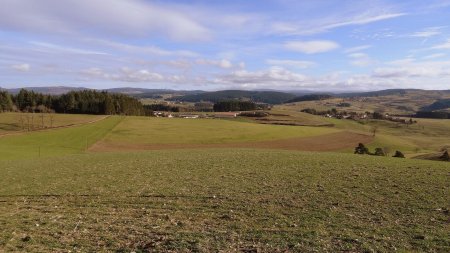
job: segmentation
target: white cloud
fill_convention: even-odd
[[[335,42],[326,40],[316,40],[312,41],[289,41],[284,44],[285,48],[290,50],[307,54],[313,54],[327,52],[339,48],[339,44]]]
[[[394,67],[386,67],[378,68],[373,71],[373,76],[380,78],[442,78],[450,76],[450,61],[425,61],[417,62],[413,60],[409,59],[394,61]]]
[[[430,48],[431,49],[450,49],[450,39],[447,40],[447,41],[441,44],[436,45]]]
[[[18,71],[23,72],[28,72],[31,68],[31,66],[29,64],[25,63],[21,64],[13,65],[11,66],[14,70]]]
[[[408,58],[404,58],[391,61],[385,63],[388,65],[390,65],[403,66],[408,65],[415,62],[416,60],[417,59],[410,57],[406,57]]]
[[[444,53],[437,53],[435,54],[428,55],[422,58],[427,60],[431,59],[434,59],[444,57],[447,55]]]
[[[362,45],[360,46],[359,46],[348,48],[344,50],[344,53],[353,53],[365,50],[372,47],[372,45]]]
[[[220,67],[223,68],[229,68],[233,67],[233,64],[229,61],[225,59],[222,59],[219,64]]]
[[[40,49],[48,50],[53,51],[58,51],[68,53],[76,54],[95,55],[108,55],[108,53],[97,51],[88,50],[63,46],[58,45],[50,43],[34,41],[29,42],[29,43],[36,46]]]
[[[144,82],[148,81],[155,82],[162,81],[165,79],[164,76],[158,73],[151,72],[147,70],[143,69],[139,70],[134,70],[127,68],[122,68],[118,80],[122,81],[131,82]]]
[[[395,18],[407,15],[406,13],[385,13],[387,14],[371,15],[363,15],[355,17],[357,18],[349,19],[351,20],[336,23],[325,26],[326,31],[328,29],[334,28],[351,25],[360,25],[367,24],[379,21]]]
[[[151,72],[145,69],[136,70],[126,67],[124,67],[119,70],[111,72],[107,72],[99,68],[91,68],[80,71],[79,73],[83,79],[90,80],[92,79],[97,80],[124,81],[122,82],[158,82],[162,81],[166,79],[162,74]]]
[[[147,54],[159,56],[166,56],[189,57],[197,57],[198,55],[197,53],[189,50],[169,50],[163,49],[159,47],[153,46],[139,46],[128,44],[111,41],[106,40],[94,39],[85,39],[86,42],[108,47],[113,49],[118,50],[125,52],[137,54]]]
[[[430,27],[426,28],[421,31],[416,32],[410,35],[411,37],[428,38],[434,36],[439,35],[442,33],[441,30],[443,27]]]
[[[359,25],[363,25],[384,20],[391,19],[407,15],[407,13],[396,12],[388,13],[383,13],[385,12],[380,6],[380,9],[374,11],[372,10],[364,12],[360,10],[347,16],[335,17],[331,20],[323,19],[309,21],[308,23],[282,22],[274,22],[270,28],[272,33],[286,34],[291,35],[309,35],[326,32],[333,29],[342,27],[346,26]]]
[[[225,59],[219,60],[198,59],[197,59],[195,62],[196,64],[201,65],[206,65],[218,67],[225,69],[233,68],[234,66],[230,61]]]
[[[369,55],[368,55],[364,53],[352,53],[347,56],[352,59],[350,62],[352,65],[360,67],[365,67],[370,65],[374,63],[375,61],[370,58]]]
[[[278,87],[284,87],[288,86],[291,87],[302,86],[308,81],[308,77],[304,75],[290,71],[280,67],[272,67],[266,70],[256,71],[239,70],[226,75],[223,75],[215,79],[214,82],[218,84],[229,84],[238,85],[244,88]]]
[[[87,33],[96,35],[103,34],[118,36],[134,36],[145,37],[149,35],[158,36],[162,35],[178,41],[200,41],[207,40],[212,36],[210,31],[187,14],[165,6],[140,0],[115,1],[105,0],[41,0],[37,2],[31,2],[27,0],[2,0],[2,8],[0,8],[0,28],[12,29],[25,31],[70,34]]]
[[[308,61],[290,60],[281,60],[273,59],[269,59],[265,61],[267,64],[281,66],[293,67],[302,69],[311,67],[316,66],[316,63],[314,62]]]

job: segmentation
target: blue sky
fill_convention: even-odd
[[[312,0],[308,1],[285,0],[209,1],[79,0],[0,0],[0,87],[7,88],[30,86],[80,86],[93,88],[130,87],[214,90],[227,89],[259,89],[345,91],[397,88],[450,89],[450,1],[375,1]]]

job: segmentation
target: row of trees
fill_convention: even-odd
[[[149,105],[144,105],[144,108],[148,110],[154,111],[158,111],[175,112],[180,112],[180,108],[175,106],[172,106],[164,104],[147,104]]]
[[[12,95],[4,91],[0,92],[0,111],[44,112],[53,112],[79,114],[104,114],[111,115],[115,114],[130,115],[146,115],[146,110],[138,100],[129,96],[122,94],[115,94],[102,91],[101,92],[93,90],[74,91],[58,96],[38,93],[23,89],[16,95]]]
[[[221,101],[214,104],[213,109],[216,112],[241,111],[247,111],[256,110],[257,106],[254,102],[248,101],[228,100],[230,101]]]
[[[450,119],[450,112],[440,111],[420,111],[416,113],[415,117],[420,118],[427,118],[444,119]]]
[[[375,150],[374,152],[370,152],[370,151],[363,143],[359,143],[357,147],[355,147],[355,149],[354,153],[357,154],[363,155],[365,154],[369,155],[382,156],[388,156],[390,152],[390,149],[388,148],[375,148]],[[404,154],[400,151],[397,150],[393,156],[393,157],[404,158],[405,158]]]

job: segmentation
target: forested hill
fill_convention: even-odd
[[[387,89],[385,90],[373,91],[365,92],[343,93],[335,94],[336,97],[371,97],[394,96],[399,96],[418,95],[433,96],[437,97],[441,96],[450,95],[450,90],[432,90],[410,89]]]
[[[422,111],[430,111],[441,110],[450,108],[450,99],[440,99],[430,105],[426,106],[421,108]]]
[[[36,112],[55,112],[62,113],[85,114],[102,114],[111,115],[115,114],[128,115],[145,115],[145,110],[140,101],[135,98],[122,94],[116,94],[92,90],[72,91],[62,95],[53,95],[38,93],[22,89],[16,94],[11,94],[6,91],[0,91],[0,112],[9,111]]]
[[[307,95],[296,97],[285,102],[288,103],[299,102],[308,101],[312,101],[329,99],[333,97],[332,95],[326,94],[311,94]]]
[[[187,102],[198,102],[205,101],[216,102],[228,100],[250,100],[254,102],[266,103],[271,104],[280,104],[285,102],[295,97],[294,94],[272,91],[256,91],[234,90],[225,90],[223,91],[207,92],[199,94],[194,94],[174,97],[170,100],[182,101]]]
[[[342,97],[376,97],[380,96],[399,95],[403,95],[407,94],[408,91],[421,91],[417,89],[386,89],[388,90],[371,91],[367,92],[363,92],[345,93],[337,94],[337,96]]]

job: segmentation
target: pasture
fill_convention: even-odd
[[[6,134],[12,133],[20,131],[30,131],[51,128],[57,128],[67,126],[72,126],[86,123],[102,119],[105,116],[99,115],[92,115],[76,114],[78,115],[47,113],[18,113],[7,112],[3,113],[0,113],[0,136]]]
[[[318,137],[327,134],[332,134],[340,131],[329,127],[302,127],[258,124],[253,122],[244,122],[232,120],[208,119],[192,119],[131,117],[127,117],[99,142],[92,146],[91,151],[147,149],[180,148],[184,147],[189,148],[206,146],[217,147],[221,147],[234,144],[235,146],[244,144],[253,143],[282,140],[290,140],[305,137]]]
[[[66,251],[79,252],[96,251],[135,252],[156,251],[236,251],[253,252],[257,250],[266,252],[281,251],[425,251],[448,252],[450,243],[448,236],[449,180],[450,167],[448,163],[415,160],[359,156],[342,154],[246,149],[195,149],[189,150],[73,155],[62,157],[0,162],[0,226],[0,248],[6,251]]]
[[[161,251],[184,252],[239,251],[243,252],[366,251],[423,251],[448,252],[450,245],[448,238],[450,163],[347,154],[360,140],[371,146],[389,143],[404,148],[415,146],[420,138],[446,141],[447,121],[423,120],[414,128],[400,131],[394,126],[379,122],[360,123],[349,121],[311,117],[292,113],[289,120],[329,121],[334,127],[314,127],[260,124],[252,120],[180,119],[111,116],[99,121],[68,127],[26,132],[0,137],[0,251],[33,252],[59,251],[84,252],[98,251],[109,252],[136,252]],[[370,130],[376,124],[380,131],[373,140]],[[342,153],[310,152],[303,151],[337,151]]]
[[[113,116],[97,122],[71,127],[28,132],[12,135],[4,136],[0,136],[0,160],[23,159],[39,157],[56,156],[77,153],[82,153],[86,151],[89,146],[95,143],[99,140],[117,125],[123,119],[118,116]],[[69,122],[63,120],[60,122]]]

